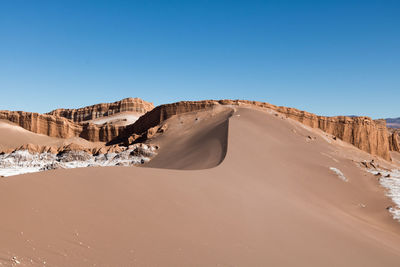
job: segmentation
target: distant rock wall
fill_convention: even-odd
[[[69,138],[77,136],[81,133],[82,126],[74,124],[74,123],[64,118],[50,115],[46,115],[37,113],[26,112],[20,111],[0,111],[0,119],[8,120],[20,126],[25,129],[35,133],[47,135],[52,137],[65,138]]]
[[[128,98],[112,103],[103,103],[85,107],[76,109],[56,109],[46,114],[48,114],[66,118],[71,120],[75,122],[81,122],[95,119],[101,117],[109,116],[117,113],[126,112],[136,112],[140,114],[143,114],[153,109],[154,105],[139,98]]]
[[[400,117],[398,118],[387,118],[386,121],[388,127],[395,129],[400,129]]]
[[[11,121],[25,129],[35,133],[42,134],[52,137],[62,138],[65,139],[75,137],[80,137],[93,142],[108,142],[117,136],[124,127],[120,126],[116,126],[108,124],[98,125],[87,123],[79,124],[65,118],[52,115],[27,112],[17,111],[0,111],[0,119]]]

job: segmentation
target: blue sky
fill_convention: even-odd
[[[295,107],[323,115],[366,115],[375,118],[400,116],[400,1],[223,1],[99,1],[10,1],[0,1],[0,109],[20,110],[44,112],[60,107],[74,108],[101,102],[111,102],[127,97],[140,97],[157,105],[182,100],[219,99],[246,99],[263,101],[278,105]]]

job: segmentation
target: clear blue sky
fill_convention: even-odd
[[[127,97],[138,97],[160,104],[184,100],[217,99],[225,98],[258,100],[302,109],[322,115],[366,115],[374,117],[400,117],[400,1],[299,1],[200,1],[144,1],[38,1],[2,0],[0,4],[0,109],[20,110],[44,112],[60,107],[77,107],[103,102],[111,102]]]

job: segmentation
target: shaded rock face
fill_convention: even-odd
[[[389,145],[390,151],[393,151],[400,152],[400,130],[394,130],[393,128],[393,130],[389,132]]]
[[[109,116],[117,113],[126,112],[135,112],[143,114],[153,109],[154,105],[139,98],[128,98],[112,103],[103,103],[85,107],[76,109],[57,109],[52,111],[46,114],[67,118],[75,122],[81,122],[98,118],[103,117]]]

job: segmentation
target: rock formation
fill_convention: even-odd
[[[35,113],[19,111],[0,111],[0,119],[8,120],[20,126],[25,129],[35,133],[47,135],[52,137],[65,138],[69,138],[79,136],[82,131],[82,126],[76,124],[71,121],[64,118],[50,115]]]
[[[66,118],[71,120],[75,122],[81,122],[95,119],[101,117],[109,116],[117,113],[126,112],[136,112],[140,114],[143,114],[153,109],[154,105],[139,98],[126,98],[122,100],[112,103],[103,103],[85,107],[76,109],[56,109],[46,114],[48,114]]]
[[[119,132],[125,127],[107,124],[101,125],[97,125],[89,123],[83,123],[79,124],[62,117],[52,115],[35,113],[18,111],[0,111],[0,119],[11,121],[25,129],[35,133],[42,134],[52,137],[62,138],[65,139],[73,137],[80,137],[93,142],[109,142],[120,133]]]

